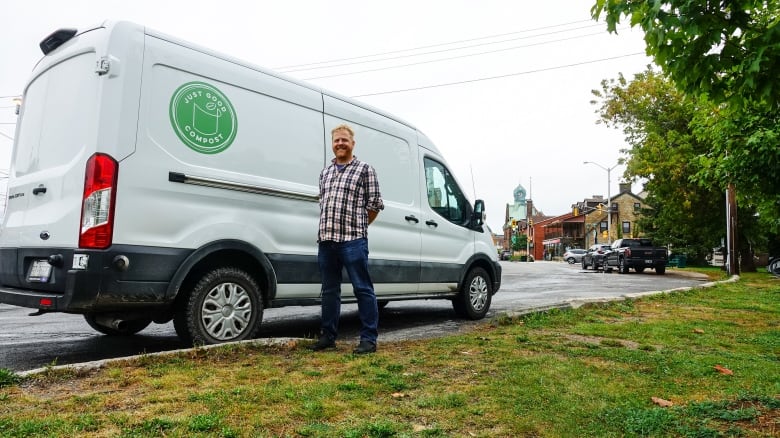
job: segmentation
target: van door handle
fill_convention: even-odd
[[[42,186],[37,187],[32,190],[33,195],[44,194],[45,194],[47,190],[46,187]]]
[[[405,220],[408,221],[416,223],[419,223],[419,219],[418,219],[413,215],[407,215],[406,217],[405,215]]]
[[[438,225],[435,221],[431,220],[427,220],[425,223],[430,226],[437,227]]]

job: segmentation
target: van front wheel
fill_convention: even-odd
[[[462,284],[459,293],[452,301],[453,307],[458,316],[474,320],[482,319],[488,311],[491,303],[492,295],[492,284],[490,278],[485,270],[479,267],[475,267],[469,271]]]
[[[257,283],[251,276],[241,269],[226,267],[221,267],[208,272],[198,281],[187,298],[178,308],[174,317],[174,327],[179,337],[185,341],[195,344],[214,344],[254,338],[259,330],[263,311],[263,304]]]

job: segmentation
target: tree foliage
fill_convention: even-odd
[[[514,238],[511,245],[511,249],[515,251],[522,251],[527,249],[528,240],[528,236],[525,234],[517,234],[515,240]]]
[[[735,183],[740,209],[758,213],[758,219],[767,230],[776,233],[780,232],[780,111],[780,83],[776,78],[780,65],[780,0],[652,0],[644,1],[622,0],[597,0],[590,13],[597,19],[604,15],[609,32],[616,32],[616,26],[624,16],[630,19],[631,26],[641,26],[645,35],[646,51],[678,89],[700,106],[709,105],[709,111],[698,111],[690,122],[692,137],[707,148],[697,148],[697,155],[690,158],[697,164],[691,180],[703,187],[713,187],[723,190],[728,183]]]
[[[719,188],[698,185],[691,177],[700,171],[697,156],[708,153],[709,145],[698,140],[690,124],[698,112],[708,112],[712,106],[688,97],[661,75],[648,68],[645,72],[638,74],[629,82],[621,75],[615,80],[604,80],[600,91],[594,90],[600,122],[623,131],[630,148],[622,151],[626,156],[625,178],[646,180],[645,189],[648,195],[645,201],[650,207],[639,224],[646,233],[660,244],[668,244],[687,253],[690,257],[702,259],[719,241],[724,234],[725,221],[724,194]]]
[[[753,105],[737,109],[728,106],[714,108],[710,111],[697,114],[691,125],[696,136],[710,145],[709,150],[696,157],[698,169],[692,178],[701,184],[723,187],[729,182],[733,182],[737,188],[737,197],[740,208],[747,208],[758,213],[760,221],[768,230],[777,233],[780,229],[780,112],[767,110],[765,105]]]
[[[645,33],[646,51],[672,80],[687,93],[694,95],[707,94],[715,103],[727,100],[738,105],[760,103],[776,106],[780,101],[780,85],[777,81],[775,72],[780,71],[780,18],[780,0],[652,0],[645,1],[623,0],[597,0],[591,11],[593,17],[597,19],[604,14],[609,32],[615,32],[622,17],[629,17],[631,26],[640,26]]]

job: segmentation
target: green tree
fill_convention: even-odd
[[[512,243],[511,248],[514,251],[523,251],[527,249],[528,239],[527,235],[522,234],[515,235],[516,239],[512,239]]]
[[[646,51],[672,80],[688,94],[694,95],[707,94],[715,103],[729,100],[736,103],[768,103],[776,107],[780,100],[780,84],[776,79],[776,72],[780,70],[780,33],[779,18],[780,2],[776,0],[652,0],[645,1],[624,0],[597,0],[590,13],[596,20],[604,14],[609,32],[615,32],[622,17],[629,17],[631,26],[640,26],[645,33]]]
[[[757,104],[738,108],[726,106],[714,108],[710,111],[697,114],[691,125],[696,137],[711,146],[706,152],[697,156],[698,171],[692,178],[700,184],[719,187],[725,187],[728,182],[736,184],[739,209],[746,209],[758,215],[758,220],[767,231],[776,233],[780,232],[780,112],[769,110],[766,105]]]
[[[644,1],[622,0],[597,0],[591,11],[593,18],[605,17],[608,31],[616,32],[617,25],[623,17],[630,18],[630,25],[643,28],[647,53],[680,90],[701,102],[711,102],[711,112],[698,114],[691,126],[698,142],[710,146],[695,158],[698,168],[691,178],[701,186],[725,189],[728,182],[736,185],[740,211],[746,207],[751,213],[754,208],[763,227],[776,234],[780,231],[780,134],[779,129],[780,83],[775,79],[780,63],[780,0],[654,0]]]
[[[696,114],[711,111],[711,105],[688,97],[661,75],[648,68],[645,72],[638,74],[629,82],[621,74],[616,80],[603,80],[600,91],[594,89],[600,122],[623,131],[630,148],[624,150],[626,167],[624,177],[634,180],[639,179],[646,181],[644,188],[649,193],[645,201],[648,207],[638,225],[659,244],[671,244],[675,250],[685,252],[690,258],[702,260],[707,253],[718,244],[725,227],[724,194],[719,188],[702,186],[692,181],[691,176],[699,171],[697,157],[710,149],[710,145],[698,140],[690,125]]]

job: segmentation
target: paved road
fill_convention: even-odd
[[[176,349],[186,347],[177,338],[171,324],[153,325],[135,336],[121,338],[104,336],[92,330],[79,315],[53,314],[32,317],[27,316],[32,310],[0,304],[0,368],[22,371],[49,365],[59,365]],[[562,304],[570,300],[589,300],[621,296],[630,293],[667,290],[700,284],[707,280],[669,270],[666,275],[657,275],[652,272],[625,275],[580,270],[579,265],[570,265],[560,262],[545,262],[525,263],[501,262],[504,269],[501,290],[494,296],[489,317],[508,312],[523,312]],[[380,314],[380,349],[382,341],[423,338],[442,335],[470,327],[476,322],[457,320],[449,301],[432,301],[391,302]],[[260,337],[314,337],[318,330],[319,307],[269,308],[265,313]],[[341,325],[341,340],[350,343],[356,341],[359,324],[355,305],[346,305],[343,310]]]

